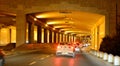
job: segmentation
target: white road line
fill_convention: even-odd
[[[30,65],[32,65],[36,63],[35,61],[34,61],[29,64]]]
[[[41,58],[42,61],[44,58]]]
[[[48,54],[46,57],[50,57]]]

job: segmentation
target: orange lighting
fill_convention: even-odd
[[[55,28],[52,29],[55,30]]]
[[[36,17],[35,19],[34,17],[34,21],[37,21]]]
[[[46,27],[49,25],[45,24]]]

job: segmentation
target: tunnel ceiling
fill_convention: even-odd
[[[92,13],[85,12],[75,11],[46,11],[48,12],[36,13],[34,14],[35,18],[36,18],[43,21],[43,23],[47,24],[49,26],[53,26],[53,28],[58,29],[60,30],[58,31],[64,31],[66,33],[81,34],[90,34],[91,29],[103,15]]]
[[[34,18],[36,18],[45,24],[48,24],[46,25],[51,26],[55,29],[60,31],[61,32],[67,33],[78,34],[90,34],[90,31],[91,29],[103,15],[92,13],[85,12],[75,11],[45,11],[47,12],[43,12],[33,13],[29,15],[34,16]],[[0,27],[8,26],[11,25],[15,25],[16,23],[16,15],[11,13],[6,12],[2,12],[1,10],[0,15]]]
[[[4,11],[0,11],[0,28],[12,25],[15,25],[16,23],[16,14],[10,13]]]

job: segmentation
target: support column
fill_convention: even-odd
[[[44,43],[47,43],[47,30],[48,29],[44,28]]]
[[[27,25],[29,25],[28,30],[28,34],[29,32],[28,37],[29,43],[34,43],[34,23],[30,23]]]
[[[41,43],[41,38],[42,30],[41,26],[38,26],[37,31],[38,32],[37,35],[38,33],[37,39],[37,43]]]
[[[41,43],[44,43],[44,28],[42,28],[42,34],[41,39]]]
[[[63,34],[61,34],[61,42],[63,42]]]
[[[58,33],[56,33],[56,43],[58,43]]]
[[[12,31],[10,27],[9,31],[10,35],[10,43],[12,43],[11,38],[12,37],[11,33]]]
[[[50,30],[49,33],[49,43],[52,43],[52,30]]]
[[[49,30],[47,30],[47,43],[49,43],[49,37],[50,33],[49,35]]]
[[[65,35],[63,33],[63,42],[65,42]]]
[[[54,32],[54,43],[56,43],[56,32]]]
[[[62,37],[61,32],[59,35],[60,38],[59,39],[60,42],[63,42],[61,41]]]
[[[66,33],[66,39],[65,37],[66,41],[67,42],[68,42],[67,38],[68,36]]]
[[[16,22],[16,47],[26,43],[26,16],[23,10],[19,10],[17,11]]]
[[[67,42],[69,42],[69,34],[67,34]]]
[[[58,43],[60,43],[60,33],[58,33]]]
[[[52,30],[52,43],[54,43],[54,32]]]

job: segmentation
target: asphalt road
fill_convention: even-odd
[[[95,66],[93,65],[81,54],[76,54],[76,57],[75,58],[66,56],[56,56],[53,54],[43,54],[39,52],[31,52],[33,53],[28,53],[17,55],[9,56],[5,58],[6,61],[5,66]]]

